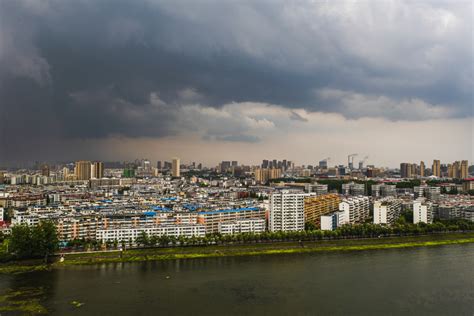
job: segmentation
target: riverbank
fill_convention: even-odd
[[[64,262],[58,261],[48,265],[42,264],[40,260],[21,261],[0,265],[0,274],[12,274],[46,270],[76,265],[86,265],[104,263],[132,262],[183,259],[204,258],[217,257],[289,254],[320,252],[378,250],[387,249],[436,246],[458,244],[474,243],[474,232],[467,233],[454,233],[417,236],[363,239],[346,239],[303,242],[282,242],[224,245],[157,248],[132,249],[121,252],[117,251],[81,253],[70,253],[64,255]]]

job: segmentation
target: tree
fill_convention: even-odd
[[[147,233],[143,231],[142,230],[135,240],[136,244],[139,246],[147,246],[149,243],[149,238]]]
[[[33,256],[32,238],[31,231],[30,227],[24,223],[20,225],[16,225],[12,227],[10,239],[9,250],[14,255],[19,258],[28,258]]]
[[[48,221],[44,221],[39,224],[32,229],[32,234],[34,243],[37,247],[36,251],[39,256],[43,256],[46,264],[48,261],[48,257],[53,254],[58,249],[59,243],[57,231],[56,226],[52,222]]]
[[[19,258],[23,258],[44,257],[46,263],[48,261],[48,257],[53,254],[58,249],[59,243],[56,227],[51,221],[44,221],[33,227],[26,225],[16,225],[12,228],[12,232],[10,238],[10,252]]]
[[[306,222],[305,225],[305,230],[308,231],[312,231],[317,229],[315,224],[311,222]]]

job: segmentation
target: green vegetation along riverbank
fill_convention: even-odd
[[[301,242],[281,242],[246,244],[178,247],[166,248],[151,248],[133,249],[122,251],[112,251],[64,254],[64,262],[57,262],[46,266],[39,261],[20,261],[3,265],[0,265],[0,273],[17,273],[51,269],[76,265],[82,265],[107,263],[151,261],[161,260],[202,258],[236,256],[309,253],[339,251],[350,251],[373,250],[433,246],[474,243],[474,232],[467,233],[456,233],[420,236],[361,239],[347,239]]]

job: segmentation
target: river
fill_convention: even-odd
[[[345,252],[197,259],[68,267],[47,272],[0,276],[0,286],[1,290],[41,289],[40,302],[52,315],[155,315],[184,314],[203,315],[316,315],[474,315],[474,244],[435,247]]]

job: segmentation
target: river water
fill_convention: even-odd
[[[41,303],[52,315],[189,315],[316,315],[474,315],[474,244],[418,248],[346,252],[198,259],[69,267],[53,271],[0,277],[0,286],[2,290],[10,289],[41,288],[43,292]],[[72,301],[83,303],[80,307],[73,306]]]

